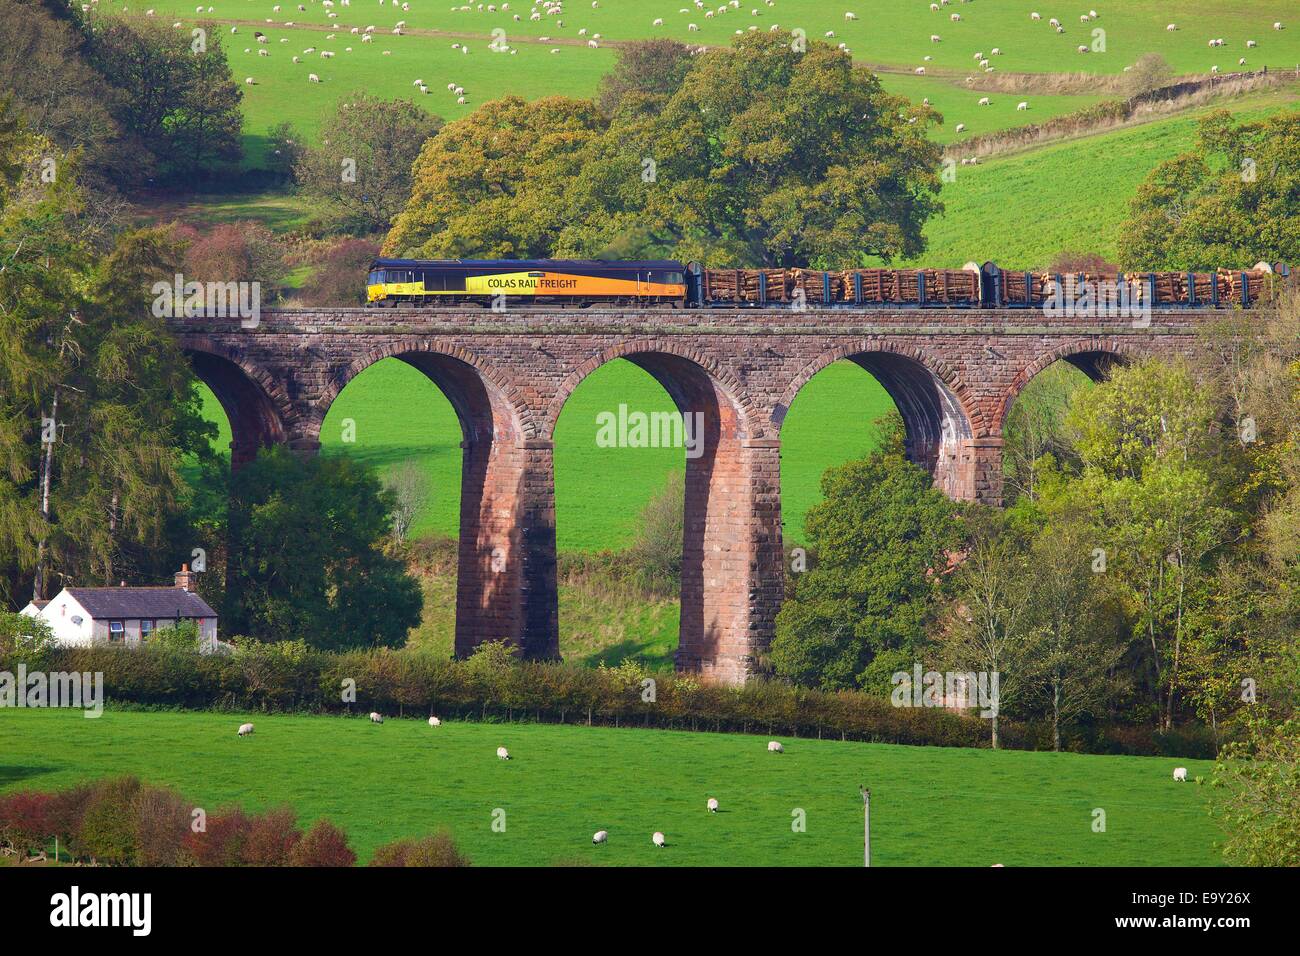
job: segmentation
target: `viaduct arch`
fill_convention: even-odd
[[[678,407],[701,422],[699,455],[688,456],[678,667],[719,682],[742,683],[770,643],[784,588],[780,485],[780,429],[792,401],[817,372],[836,361],[851,360],[872,374],[892,397],[904,420],[907,455],[933,473],[936,485],[955,499],[1002,503],[1002,428],[1014,398],[1035,375],[1057,360],[1070,361],[1096,380],[1114,364],[1147,355],[1191,355],[1197,348],[1198,325],[1214,316],[1197,310],[1163,311],[1139,328],[1126,318],[1066,318],[1019,310],[968,312],[914,309],[790,311],[520,310],[510,313],[351,309],[266,311],[255,328],[243,328],[237,319],[206,317],[168,320],[199,377],[213,389],[232,423],[232,467],[251,461],[259,447],[280,443],[309,454],[320,448],[320,428],[334,398],[355,376],[381,358],[395,357],[417,368],[439,387],[455,410],[464,433],[455,650],[463,656],[486,640],[506,640],[534,660],[559,657],[556,569],[553,432],[565,402],[587,375],[618,357],[635,363],[659,381]]]

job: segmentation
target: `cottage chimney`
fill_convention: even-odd
[[[181,570],[174,575],[174,587],[190,592],[194,590],[193,574],[189,569],[187,564],[183,564]]]

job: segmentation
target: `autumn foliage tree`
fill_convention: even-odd
[[[666,49],[650,55],[643,44],[630,49],[604,88],[608,114],[589,101],[550,97],[530,102],[510,97],[483,105],[470,117],[450,123],[426,144],[415,164],[412,197],[385,241],[385,252],[393,255],[530,257],[663,254],[721,265],[774,265],[854,266],[874,255],[887,261],[923,250],[922,226],[942,206],[937,202],[939,150],[925,135],[937,114],[885,92],[878,78],[826,43],[808,42],[805,50],[786,33],[746,33],[729,48],[715,48],[682,61]]]

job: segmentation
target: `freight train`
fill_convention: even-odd
[[[1286,265],[1261,263],[1249,269],[1208,272],[1053,273],[1002,270],[991,262],[955,270],[856,269],[832,271],[801,269],[708,269],[699,264],[664,260],[626,261],[596,260],[427,260],[379,258],[372,263],[367,281],[367,305],[375,307],[440,307],[474,305],[507,309],[530,305],[549,308],[620,306],[679,308],[924,308],[931,309],[1048,308],[1064,300],[1077,300],[1085,289],[1105,290],[1137,305],[1168,308],[1250,306],[1258,302],[1273,281],[1290,275]]]

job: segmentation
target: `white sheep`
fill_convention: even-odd
[[[1253,48],[1257,46],[1257,41],[1253,40],[1247,40],[1246,43],[1247,48]]]
[[[926,70],[927,69],[923,66],[914,69],[914,73],[919,75],[920,74],[925,74]]]
[[[856,14],[851,12],[846,12],[844,15],[844,19],[847,21],[856,21],[858,18]]]
[[[1054,17],[1049,19],[1049,24],[1053,27],[1058,27],[1061,25],[1060,22],[1057,18]]]
[[[503,760],[507,760],[511,759],[510,755],[506,747],[502,746],[497,748],[496,754],[499,759]]]
[[[1031,20],[1036,21],[1041,21],[1041,15],[1036,12],[1031,12],[1030,17],[1031,15]]]
[[[955,128],[955,132],[958,133],[964,132],[967,126],[963,123],[958,123]]]
[[[321,81],[318,75],[310,73],[308,78],[310,82],[315,83],[320,83]]]
[[[383,724],[383,719],[382,715],[376,712],[371,712],[369,715],[370,722],[379,724]]]
[[[592,836],[592,843],[595,845],[603,844],[607,842],[608,834],[606,830],[599,830]]]
[[[717,798],[709,798],[706,805],[708,812],[715,813],[718,811],[719,805]]]
[[[437,727],[441,726],[442,721],[437,716],[431,716],[428,720],[429,726],[433,727]]]
[[[960,14],[954,13],[950,15],[950,21],[955,22],[960,22],[962,18]]]
[[[1166,30],[1169,32],[1173,32],[1177,31],[1178,27],[1175,23],[1171,23],[1166,26]]]
[[[253,77],[246,77],[245,82],[244,80],[245,85],[254,85],[255,81],[254,81]]]
[[[1080,45],[1077,47],[1077,51],[1082,54],[1085,54],[1089,52],[1089,47],[1086,45]]]
[[[783,745],[779,742],[774,740],[768,742],[767,748],[768,752],[779,753],[783,753],[784,751]]]
[[[1187,778],[1187,767],[1176,767],[1173,772],[1173,780],[1176,782],[1186,782]]]
[[[983,97],[978,100],[978,106],[987,106],[991,105],[991,99],[988,97]]]
[[[1284,28],[1282,22],[1273,22],[1273,30],[1281,30]]]
[[[1029,109],[1029,105],[1027,101],[1022,101],[1016,106],[1017,111],[1026,111]]]
[[[930,42],[935,43],[941,42],[941,35],[930,35]]]
[[[664,834],[661,832],[657,831],[652,834],[652,843],[656,846],[662,848],[666,847],[666,842]]]
[[[254,734],[254,725],[251,723],[244,723],[238,729],[238,736],[242,737]]]

